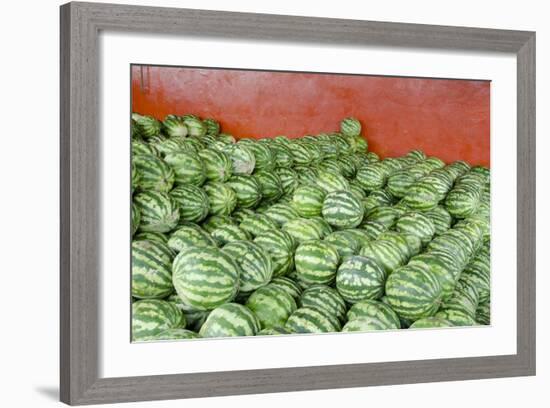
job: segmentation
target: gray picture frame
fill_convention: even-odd
[[[287,16],[76,2],[61,6],[60,171],[60,275],[60,389],[61,401],[73,405],[308,390],[535,375],[535,32]],[[101,232],[99,226],[99,165],[101,161],[98,136],[99,72],[98,35],[102,30],[220,38],[350,45],[360,47],[369,45],[511,53],[517,56],[517,349],[515,355],[307,367],[117,378],[99,378],[98,319],[100,248]]]

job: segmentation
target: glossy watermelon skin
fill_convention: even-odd
[[[145,299],[164,298],[173,292],[174,288],[172,282],[172,263],[174,256],[174,252],[166,245],[158,242],[146,240],[140,240],[132,242],[132,296],[136,298]]]
[[[294,253],[296,244],[294,238],[285,231],[274,229],[266,232],[256,237],[253,241],[259,245],[270,255],[273,265],[273,276],[275,277],[284,276],[292,270],[294,266]]]
[[[203,186],[203,190],[207,195],[209,203],[209,214],[214,215],[230,215],[235,209],[237,205],[237,196],[234,190],[227,184],[219,182],[209,182]]]
[[[395,226],[396,230],[401,232],[408,233],[415,235],[420,239],[423,245],[427,245],[431,240],[435,233],[435,226],[429,217],[419,212],[411,212],[406,214],[398,219]]]
[[[302,293],[302,289],[300,285],[294,280],[288,277],[277,277],[272,279],[270,283],[271,286],[275,286],[280,288],[287,293],[293,297],[293,298],[297,303],[300,298]]]
[[[319,216],[323,205],[323,201],[326,195],[326,191],[320,187],[312,184],[298,187],[294,192],[291,204],[293,208],[300,216],[305,217]]]
[[[200,310],[210,310],[232,301],[236,296],[239,286],[240,269],[230,256],[221,250],[213,247],[193,247],[180,252],[173,261],[173,285],[182,301]]]
[[[174,181],[176,185],[192,185],[199,186],[203,185],[206,179],[206,169],[200,156],[193,152],[185,151],[176,151],[168,154],[164,157],[164,161],[170,166],[174,173]]]
[[[407,265],[397,269],[388,277],[385,288],[387,299],[390,306],[400,317],[407,319],[416,320],[434,315],[439,308],[441,301],[442,289],[437,277],[430,273],[427,268],[416,265]]]
[[[354,137],[359,136],[361,133],[361,123],[357,119],[352,117],[348,117],[348,118],[343,119],[340,124],[340,130],[343,135]]]
[[[132,160],[132,162],[136,169],[138,180],[137,185],[137,189],[141,191],[152,190],[162,192],[167,192],[172,189],[175,179],[175,174],[171,167],[158,157],[153,155],[135,155]]]
[[[349,191],[334,191],[328,194],[323,201],[321,213],[323,217],[328,223],[336,228],[343,229],[353,228],[359,225],[363,219],[364,213],[364,208],[359,199],[354,194]]]
[[[253,336],[261,329],[259,320],[249,308],[237,303],[225,303],[212,311],[199,331],[199,335],[204,338],[213,337]]]
[[[190,224],[188,225],[183,225],[179,227],[171,233],[167,241],[167,245],[175,254],[190,248],[211,247],[216,247],[216,241],[203,229],[197,225]]]
[[[268,284],[257,289],[251,294],[246,303],[246,305],[257,317],[260,323],[262,329],[270,329],[276,327],[280,327],[284,326],[288,318],[297,308],[296,302],[292,295],[282,288],[276,285]]]
[[[375,240],[362,247],[359,253],[362,257],[367,257],[375,262],[384,272],[385,278],[404,263],[404,256],[397,245],[393,242],[382,240]]]
[[[185,327],[186,321],[181,311],[173,304],[164,300],[156,299],[144,299],[133,302],[132,307],[132,341],[138,342],[154,340],[157,335],[166,330],[182,327]]]
[[[210,234],[214,241],[216,242],[217,246],[221,247],[229,243],[241,241],[246,241],[251,238],[250,234],[239,227],[235,225],[229,224],[225,224],[211,231]]]
[[[319,284],[311,286],[304,290],[300,297],[300,306],[313,308],[323,312],[329,316],[334,316],[341,322],[345,320],[347,309],[346,303],[337,290],[332,287],[325,285]],[[340,323],[337,323],[338,327]]]
[[[349,303],[353,304],[366,299],[378,299],[384,294],[385,272],[374,259],[357,255],[346,258],[339,267],[336,276],[336,287],[341,296]]]

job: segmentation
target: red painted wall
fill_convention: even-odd
[[[401,155],[414,148],[419,148],[448,162],[459,159],[475,164],[490,165],[490,83],[485,81],[450,80],[298,73],[164,67],[132,66],[132,110],[162,119],[169,113],[180,114],[193,113],[203,117],[213,117],[220,121],[223,131],[238,137],[270,137],[281,134],[293,137],[337,130],[341,119],[349,115],[360,119],[363,126],[363,134],[369,142],[370,149],[384,157]]]

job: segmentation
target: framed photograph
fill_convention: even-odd
[[[531,32],[71,2],[61,9],[61,401],[74,405],[535,375],[535,34]]]

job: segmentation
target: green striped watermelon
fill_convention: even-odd
[[[379,266],[375,260],[363,256],[358,255],[345,258],[337,271],[336,280],[336,287],[338,291],[345,300],[350,303],[355,303],[365,299],[377,299],[383,296],[385,275],[384,270]]]
[[[205,231],[197,225],[190,224],[180,226],[177,230],[172,233],[169,238],[167,244],[170,248],[172,250],[176,252],[180,252],[188,248],[199,247],[207,247],[216,246],[216,241]]]
[[[174,292],[169,296],[165,300],[172,303],[181,310],[185,318],[186,322],[186,328],[197,332],[200,328],[208,316],[210,312],[209,310],[201,310],[194,307],[182,301],[178,294]]]
[[[298,280],[303,284],[307,285],[322,284],[329,284],[334,280],[340,259],[337,249],[331,244],[324,241],[314,240],[301,243],[296,250],[295,255],[295,266]]]
[[[273,171],[279,178],[281,187],[283,191],[283,196],[290,196],[295,190],[299,184],[298,180],[298,176],[294,170],[289,168],[277,168]]]
[[[262,197],[270,201],[274,201],[280,198],[283,193],[283,189],[282,185],[281,180],[277,174],[273,172],[263,171],[256,171],[253,176],[258,182],[261,188]]]
[[[436,317],[443,319],[451,323],[452,326],[475,326],[476,322],[473,317],[459,310],[443,309],[438,312],[435,316]]]
[[[415,212],[410,212],[398,219],[395,225],[396,230],[400,232],[409,233],[417,236],[421,241],[423,245],[427,245],[431,240],[435,233],[435,226],[429,217],[421,213]]]
[[[360,224],[359,227],[364,232],[366,237],[367,237],[366,242],[362,244],[364,245],[371,240],[375,240],[384,232],[389,228],[380,222],[376,221],[367,221]]]
[[[159,135],[161,130],[162,126],[161,122],[151,116],[143,115],[133,115],[135,119],[137,128],[139,129],[139,133],[143,138],[148,139]]]
[[[154,336],[153,340],[177,340],[192,339],[199,338],[198,334],[190,330],[182,328],[173,328],[165,330]]]
[[[453,269],[447,267],[445,260],[435,254],[432,254],[428,252],[415,256],[409,261],[409,265],[419,265],[429,270],[432,274],[436,276],[439,281],[442,291],[441,298],[443,302],[449,299],[453,293],[455,285],[455,273]]]
[[[260,330],[256,335],[257,336],[265,336],[280,335],[284,335],[291,334],[290,331],[283,327],[279,326],[276,327],[268,328]]]
[[[374,221],[382,224],[387,228],[391,228],[395,223],[398,217],[398,211],[394,208],[390,206],[386,205],[380,205],[368,211],[365,216],[365,221]]]
[[[278,327],[284,326],[288,318],[297,308],[295,300],[289,293],[282,288],[271,284],[266,286],[260,287],[251,294],[246,303],[246,305],[257,317],[260,323],[262,329]]]
[[[361,125],[359,121],[355,118],[351,117],[350,117],[343,119],[340,123],[340,130],[343,135],[352,137],[359,136],[361,133]]]
[[[237,225],[236,220],[232,216],[222,215],[212,215],[205,220],[201,223],[201,227],[209,233],[218,228],[224,225]]]
[[[334,322],[322,312],[310,307],[301,307],[293,312],[288,319],[284,327],[292,333],[319,333],[334,332],[338,331],[338,327],[334,325]]]
[[[162,298],[170,294],[174,289],[172,283],[172,275],[171,271],[174,254],[170,248],[165,244],[153,241],[144,240],[132,241],[132,296],[136,298]]]
[[[182,301],[198,309],[206,310],[213,309],[225,303],[232,301],[236,295],[239,287],[240,269],[228,253],[214,247],[191,247],[179,253],[173,261],[173,282],[175,289]]]
[[[141,231],[143,232],[139,232],[134,236],[134,240],[148,240],[158,242],[165,244],[167,244],[168,240],[168,238],[165,234],[157,232],[145,232]]]
[[[173,170],[175,174],[175,183],[185,185],[189,184],[197,186],[201,186],[206,179],[206,172],[205,167],[200,157],[194,153],[182,151],[166,154],[164,160]]]
[[[380,189],[385,186],[388,176],[387,170],[380,163],[382,162],[375,162],[375,163],[362,166],[357,170],[356,179],[361,186],[367,191],[371,191]]]
[[[132,158],[138,175],[139,181],[137,186],[139,190],[153,190],[161,192],[167,192],[171,190],[173,186],[175,178],[175,175],[172,169],[166,163],[156,156],[150,155],[137,155]]]
[[[254,171],[256,164],[255,157],[253,153],[247,147],[243,145],[233,144],[228,144],[223,147],[222,151],[226,153],[230,160],[232,164],[232,175],[250,175]]]
[[[282,230],[288,233],[295,241],[299,243],[311,240],[318,240],[322,238],[322,232],[316,222],[310,219],[301,217],[289,221],[283,225]]]
[[[268,253],[260,245],[247,241],[234,241],[228,243],[223,247],[223,251],[228,254],[237,264],[240,268],[239,289],[242,292],[250,292],[266,284],[271,280],[273,272],[273,267],[271,259]]]
[[[134,202],[140,214],[140,223],[139,230],[146,232],[167,232],[176,227],[180,217],[179,207],[176,201],[169,195],[165,193],[153,190],[140,192],[134,196]]]
[[[237,303],[227,303],[218,307],[212,311],[199,331],[199,335],[205,338],[216,337],[254,336],[261,329],[259,320],[249,308]]]
[[[351,320],[346,323],[342,329],[342,332],[360,332],[376,330],[388,330],[394,327],[389,327],[382,321],[374,317],[368,317],[362,317],[357,319]]]
[[[212,181],[223,182],[228,180],[232,175],[232,163],[228,155],[223,152],[208,148],[200,151],[199,156],[202,160],[205,170],[206,179]]]
[[[319,171],[314,183],[321,188],[327,193],[331,193],[337,191],[349,191],[349,183],[345,177],[339,173],[330,172],[326,171]]]
[[[453,325],[451,322],[440,316],[432,316],[417,320],[408,327],[412,329],[427,328],[441,328],[452,327]]]
[[[284,231],[273,229],[258,236],[252,241],[259,245],[270,255],[273,265],[273,276],[276,277],[285,275],[293,269],[294,265],[294,256],[295,242],[291,235]]]
[[[345,257],[351,255],[357,255],[361,247],[353,233],[348,230],[341,230],[330,233],[323,240],[333,245],[336,249],[341,259]]]
[[[389,276],[392,272],[404,263],[403,255],[399,247],[393,242],[385,240],[375,240],[362,247],[359,253],[361,256],[366,257],[375,262],[385,272],[385,277]]]
[[[393,231],[386,231],[379,235],[378,240],[391,242],[399,251],[401,256],[401,260],[403,264],[407,262],[409,258],[420,251],[420,244],[418,244],[418,249],[416,246],[417,242],[412,243],[412,248],[405,234],[399,232]]]
[[[307,147],[300,143],[295,140],[293,140],[288,146],[292,154],[295,166],[298,165],[308,165],[313,159],[310,152]]]
[[[233,189],[227,184],[219,182],[208,182],[202,187],[207,196],[210,204],[210,214],[217,215],[230,215],[236,207],[237,203],[237,196]]]
[[[255,177],[247,175],[238,175],[230,178],[226,183],[235,193],[237,201],[237,206],[240,208],[254,208],[259,204],[262,198],[262,188],[258,181]]]
[[[417,265],[407,265],[394,270],[392,274],[388,277],[385,288],[388,302],[390,306],[399,316],[408,319],[416,320],[434,315],[440,306],[442,290],[438,279],[427,268]]]
[[[133,201],[131,204],[131,233],[132,237],[135,234],[139,227],[141,219],[141,214],[139,209],[136,204]]]
[[[487,302],[479,304],[477,310],[476,308],[476,313],[475,318],[476,322],[481,325],[490,325],[491,321],[490,315],[492,314],[490,312],[491,308],[490,301],[487,301]]]
[[[173,189],[169,194],[175,200],[179,206],[180,214],[180,221],[199,222],[205,219],[209,212],[210,208],[208,196],[204,192],[202,189],[194,185],[188,184],[190,185],[180,185]]]
[[[254,237],[261,235],[278,227],[274,221],[264,214],[255,213],[248,216],[244,217],[240,224],[240,227]]]
[[[305,289],[300,298],[300,303],[301,307],[309,307],[323,312],[330,316],[336,316],[340,322],[344,321],[346,316],[347,306],[344,300],[337,291],[338,290],[326,285],[318,284],[309,287]]]
[[[218,246],[222,246],[228,243],[238,241],[245,241],[251,238],[250,234],[237,226],[229,224],[225,224],[213,230],[210,234],[213,239],[214,239]]]
[[[169,137],[175,137],[182,138],[186,137],[188,133],[188,129],[183,120],[179,117],[171,115],[171,116],[166,117],[162,124],[162,128],[165,134]]]
[[[314,185],[306,185],[302,186],[299,186],[294,192],[291,204],[298,214],[303,217],[309,217],[321,215],[321,210],[323,205],[323,201],[326,195],[325,190],[318,186]]]
[[[359,199],[352,193],[348,191],[333,191],[326,196],[323,202],[322,209],[321,211],[324,219],[332,226],[343,229],[357,227],[361,222],[364,215],[364,209]]]
[[[156,335],[166,330],[181,327],[185,327],[185,319],[181,311],[173,303],[158,299],[144,299],[133,302],[132,307],[132,341],[144,341],[153,340]]]
[[[451,226],[452,218],[448,211],[443,207],[443,206],[439,205],[423,214],[428,217],[432,222],[434,226],[435,231],[435,235],[439,235],[443,233],[448,230]]]
[[[218,136],[220,132],[220,126],[219,122],[214,119],[210,118],[204,118],[203,123],[206,127],[206,135],[213,136]]]
[[[287,222],[300,216],[291,204],[277,203],[272,205],[266,210],[264,214],[269,218],[279,227],[283,225]]]
[[[158,151],[157,151],[155,147],[143,141],[137,140],[132,140],[131,145],[132,157],[138,155],[151,155],[159,157],[160,155]]]
[[[377,300],[365,299],[354,304],[347,312],[347,319],[350,321],[365,318],[375,318],[381,322],[389,329],[399,329],[401,325],[399,318],[395,312],[386,304]]]
[[[202,122],[199,118],[193,115],[183,115],[182,119],[188,130],[188,136],[202,137],[206,135],[207,131],[207,125]]]
[[[427,211],[436,207],[441,198],[440,195],[433,185],[417,182],[407,190],[407,192],[403,199],[404,204],[413,210],[422,211]]]
[[[293,166],[294,160],[293,155],[289,147],[283,144],[273,143],[270,146],[270,148],[274,157],[276,167],[289,168]]]

